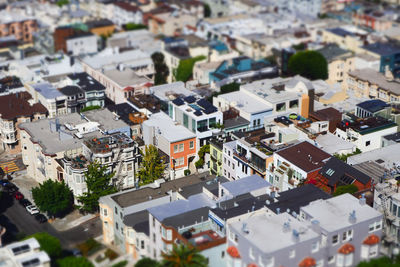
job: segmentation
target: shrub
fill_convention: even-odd
[[[83,108],[79,111],[82,112],[93,110],[100,109],[101,107],[97,105],[93,105],[95,106],[88,106],[84,108]]]
[[[111,261],[115,259],[119,256],[115,251],[108,248],[105,252],[104,254],[105,256],[106,257]]]
[[[101,248],[101,244],[92,238],[90,239],[89,239],[83,243],[78,245],[78,248],[81,252],[84,257],[86,257],[93,254]]]
[[[187,176],[191,174],[191,171],[189,169],[185,169],[187,170],[184,170],[184,175]]]
[[[33,237],[34,238],[39,242],[41,250],[46,252],[49,256],[50,257],[54,259],[59,257],[61,254],[62,250],[60,241],[55,237],[45,232],[39,232],[25,238],[25,240]]]
[[[128,261],[124,260],[125,261],[121,261],[117,263],[112,265],[111,267],[125,267],[128,263]]]

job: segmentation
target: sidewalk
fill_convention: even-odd
[[[58,231],[65,231],[80,225],[98,216],[99,215],[95,214],[81,215],[78,210],[74,210],[63,218],[57,218],[50,224]]]

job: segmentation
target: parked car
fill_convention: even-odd
[[[0,185],[4,187],[8,185],[9,184],[11,183],[7,180],[2,179],[1,181],[0,179]]]
[[[46,216],[42,215],[44,214],[39,213],[35,215],[35,219],[40,223],[44,223],[48,221],[47,220]]]
[[[32,203],[27,199],[23,199],[19,200],[19,203],[26,208],[28,206],[32,205]]]
[[[24,197],[22,193],[18,191],[17,190],[14,194],[14,198],[17,200],[21,200],[25,198]]]
[[[26,207],[26,210],[32,215],[38,214],[39,212],[39,211],[35,205],[30,205]]]
[[[9,182],[10,183],[7,183],[4,187],[5,191],[9,193],[11,195],[13,195],[14,192],[18,191],[18,187],[13,184]]]

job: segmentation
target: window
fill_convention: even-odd
[[[185,164],[184,159],[184,157],[180,157],[182,158],[177,158],[175,161],[175,166],[181,166]]]
[[[144,249],[145,247],[144,240],[141,240],[141,249]]]
[[[296,253],[295,249],[293,249],[289,251],[289,256],[290,258],[294,258],[296,254]]]
[[[316,241],[312,243],[311,252],[314,253],[318,251],[319,249],[319,245],[318,241]]]
[[[365,146],[369,146],[370,145],[370,141],[366,141]]]
[[[118,214],[118,209],[119,208],[115,207],[115,214]]]
[[[167,240],[172,240],[172,230],[167,230]]]
[[[254,258],[255,258],[253,249],[250,247],[249,250],[249,257],[254,260]]]
[[[373,223],[369,225],[369,232],[373,232],[375,229],[375,223]]]
[[[107,216],[107,213],[108,211],[105,207],[103,210],[103,216]]]
[[[332,238],[332,244],[337,244],[338,242],[338,235],[334,235]]]
[[[115,226],[117,230],[119,230],[119,226],[117,222],[115,225]]]
[[[182,143],[180,144],[178,144],[174,145],[174,153],[176,153],[183,152],[184,148],[184,144]]]
[[[329,256],[328,259],[328,263],[333,263],[335,261],[335,257],[333,256]]]
[[[189,147],[190,149],[194,149],[194,141],[190,141],[189,143]]]
[[[375,230],[378,230],[382,228],[382,224],[381,221],[378,221],[377,223],[376,221]]]
[[[182,144],[179,144],[179,152],[185,151],[184,150],[184,143],[180,143]]]
[[[234,234],[234,240],[237,244],[238,240],[238,235],[236,234]]]
[[[272,257],[267,257],[265,263],[266,261],[266,266],[269,267],[273,267],[274,265],[274,258]]]

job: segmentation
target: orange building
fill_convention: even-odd
[[[113,22],[107,19],[101,19],[99,20],[89,21],[85,23],[87,26],[90,32],[99,36],[110,36],[115,30],[115,26]]]
[[[33,42],[33,34],[37,29],[38,28],[37,23],[35,19],[15,19],[15,20],[3,22],[2,24],[0,21],[0,37],[11,36],[13,35],[19,41],[21,41],[25,43]]]

